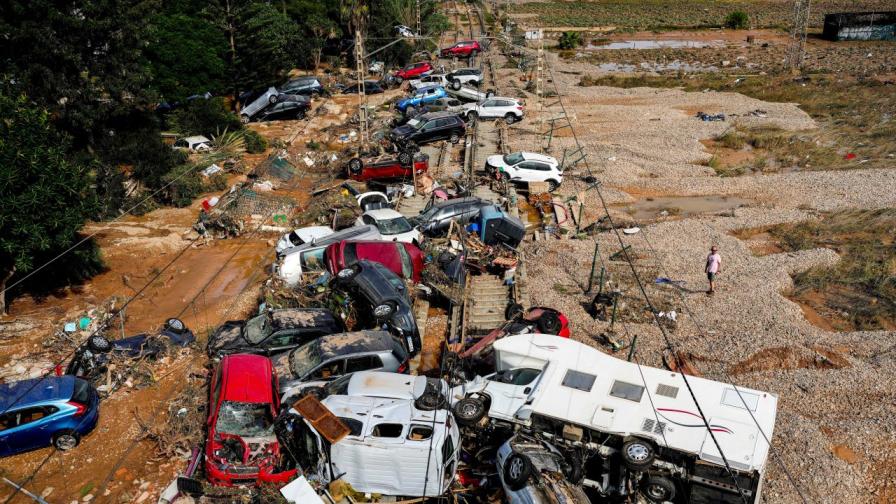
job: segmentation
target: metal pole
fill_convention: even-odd
[[[589,278],[588,289],[587,287],[586,293],[591,293],[593,286],[593,279],[595,272],[596,265],[599,251],[599,246],[597,242],[595,242],[595,247]]]
[[[618,296],[614,296],[613,301],[613,308],[611,316],[611,328],[614,326],[616,317],[618,300]]]
[[[631,362],[635,352],[637,340],[638,336],[636,335],[634,336],[633,336],[628,355],[627,359],[630,363]]]
[[[600,273],[599,290],[598,295],[602,294],[603,289],[604,285],[605,269],[606,268],[602,267]]]

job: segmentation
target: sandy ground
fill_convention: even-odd
[[[896,391],[883,377],[896,372],[896,353],[885,351],[896,344],[896,332],[834,333],[810,324],[804,309],[786,298],[793,273],[839,261],[835,252],[825,249],[755,257],[748,244],[731,235],[736,230],[814,218],[817,211],[850,208],[882,208],[896,205],[896,169],[835,171],[718,178],[712,169],[697,163],[709,156],[700,142],[723,133],[732,123],[704,122],[692,117],[696,111],[721,112],[751,125],[773,125],[795,131],[816,128],[814,121],[794,104],[766,103],[739,94],[639,88],[578,87],[579,73],[588,69],[586,64],[560,60],[551,54],[556,81],[581,143],[586,146],[594,175],[600,180],[608,203],[630,203],[650,197],[735,195],[750,200],[746,206],[683,217],[672,216],[641,222],[641,233],[622,238],[636,260],[637,269],[657,309],[677,311],[678,319],[671,334],[674,343],[706,377],[777,393],[780,406],[773,441],[774,450],[810,502],[841,503],[893,502],[896,497],[893,449],[896,445],[896,431],[890,422]],[[532,244],[527,253],[530,283],[544,288],[530,290],[532,305],[556,306],[571,317],[575,338],[599,347],[596,336],[608,330],[608,323],[593,320],[583,309],[591,297],[583,293],[595,246],[592,241],[557,240]],[[654,324],[616,324],[614,333],[625,341],[638,334],[638,360],[659,367],[665,343]],[[612,233],[597,235],[603,261],[614,274],[610,288],[621,288],[627,296],[638,297],[633,276],[625,263],[607,258],[622,247]],[[780,465],[770,459],[763,501],[769,503],[801,502]],[[583,193],[584,184],[568,173],[559,193],[586,201],[586,224],[603,215],[594,191]],[[717,295],[707,296],[703,263],[710,244],[719,245],[724,264]],[[538,117],[534,114],[511,132],[511,143],[516,150],[532,146]],[[553,155],[559,157],[575,143],[567,130],[554,139]],[[514,70],[501,70],[503,91],[520,85]],[[684,281],[680,289],[653,284],[656,275]],[[622,206],[613,209],[618,220],[632,222]],[[767,112],[763,119],[748,114],[757,108]]]

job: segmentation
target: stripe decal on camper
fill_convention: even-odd
[[[688,415],[702,419],[702,418],[699,414],[685,410],[666,408],[656,408],[656,410],[660,416],[671,423],[681,427],[694,428],[705,428],[705,424],[702,423],[698,424],[686,424],[675,421],[669,418],[661,412],[678,413]],[[732,430],[724,426],[715,424],[710,424],[710,430],[713,432],[719,432],[729,434],[734,434]]]

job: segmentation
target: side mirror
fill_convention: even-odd
[[[531,387],[527,387],[522,391],[526,394],[532,393],[531,392]]]

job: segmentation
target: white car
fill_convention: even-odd
[[[290,285],[296,285],[301,281],[304,274],[322,272],[326,270],[324,254],[326,247],[333,243],[337,243],[343,240],[381,240],[386,238],[381,236],[374,225],[351,227],[316,238],[294,247],[286,248],[280,255],[280,259],[274,266],[274,273]]]
[[[206,152],[211,150],[211,142],[207,137],[201,136],[192,136],[179,139],[175,142],[174,147],[176,149],[184,149],[193,152]]]
[[[446,75],[446,78],[452,89],[459,90],[464,85],[472,85],[477,87],[481,84],[482,78],[482,71],[478,68],[467,67],[469,68],[459,68]]]
[[[478,103],[469,104],[465,105],[464,114],[468,121],[474,121],[479,118],[490,119],[504,118],[508,125],[523,119],[524,107],[516,98],[492,96]]]
[[[563,181],[563,173],[556,159],[550,156],[527,152],[516,152],[505,155],[493,155],[488,157],[486,163],[486,171],[498,178],[506,177],[513,183],[539,182],[547,182],[551,191],[555,190]]]
[[[433,74],[422,76],[418,79],[409,80],[409,86],[411,91],[415,91],[423,87],[434,85],[441,86],[447,88],[450,82],[445,74]]]
[[[365,211],[356,221],[356,226],[375,225],[384,240],[398,241],[408,243],[419,243],[421,240],[421,235],[419,231],[413,227],[407,219],[396,210],[386,208]]]
[[[317,239],[333,234],[334,230],[328,226],[312,226],[301,228],[285,234],[279,239],[276,245],[276,252],[278,256],[282,256],[287,249],[299,246]]]
[[[404,25],[396,25],[394,28],[397,33],[402,37],[407,38],[412,38],[417,37],[417,34],[410,28]]]

